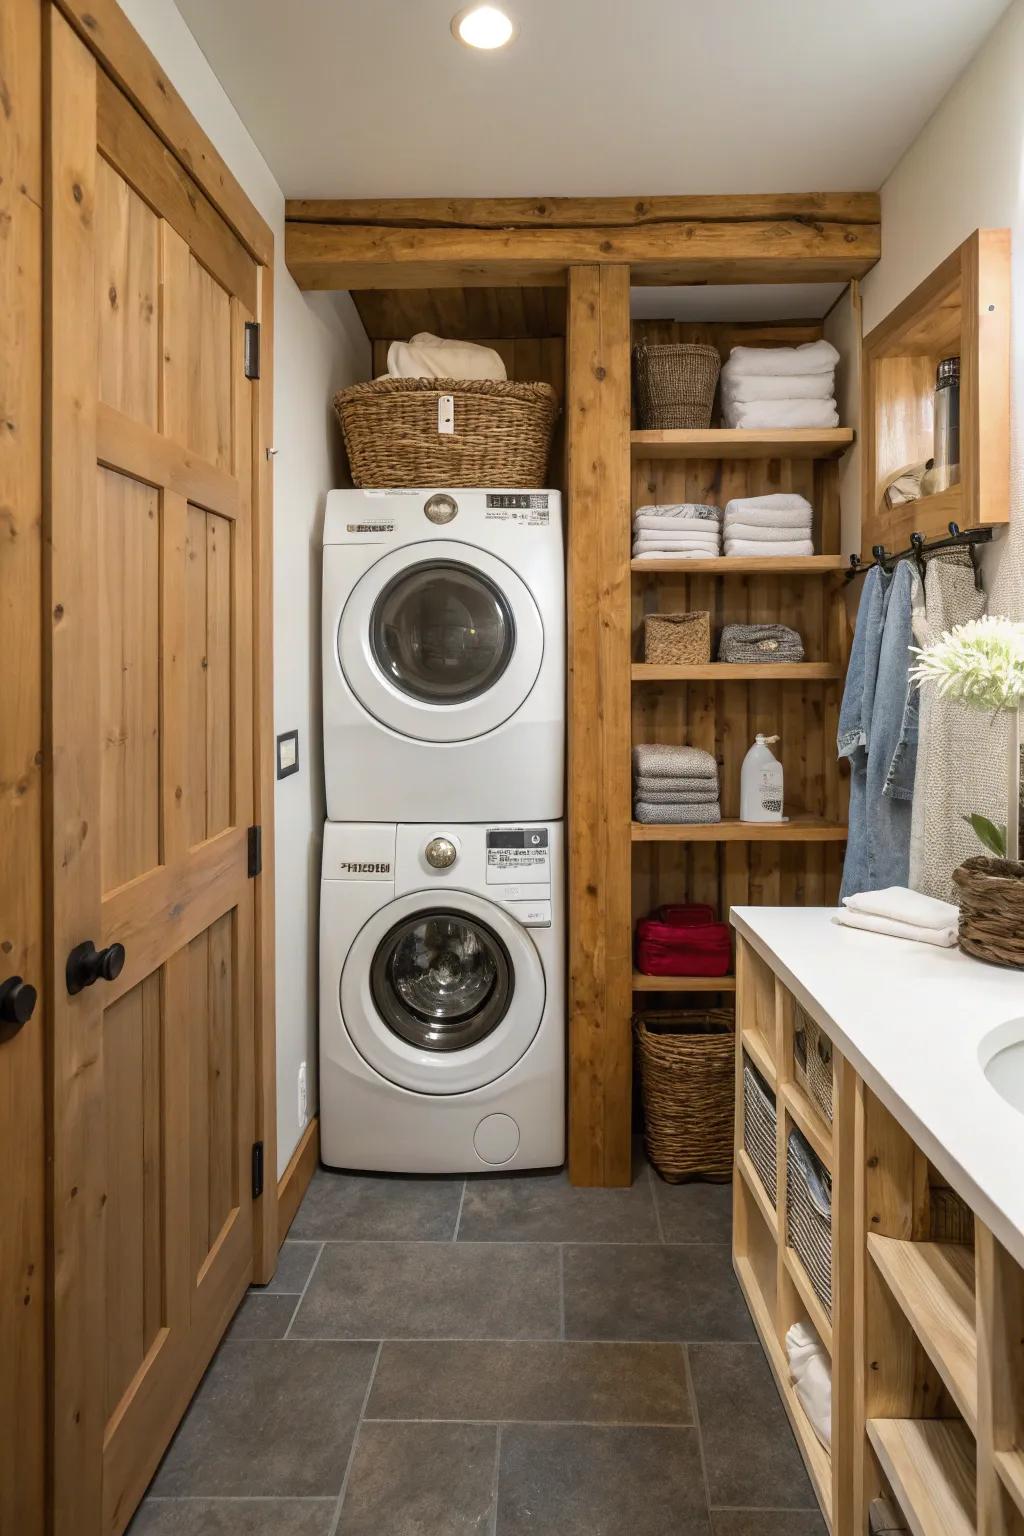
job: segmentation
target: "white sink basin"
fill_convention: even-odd
[[[980,1055],[986,1078],[1004,1100],[1024,1116],[1024,1019],[1017,1019],[1000,1026],[985,1037],[981,1044]]]

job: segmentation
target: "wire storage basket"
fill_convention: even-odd
[[[645,1123],[645,1145],[650,1161],[667,1182],[677,1183],[696,1178],[724,1181],[731,1177],[733,1160],[735,1053],[735,1020],[733,1008],[639,1012],[633,1022]]]
[[[721,368],[721,359],[716,347],[705,344],[681,343],[654,344],[641,343],[633,349],[634,395],[639,426],[642,430],[706,429],[710,427],[715,393]]]
[[[744,1103],[743,1108],[743,1146],[773,1206],[777,1206],[777,1109],[775,1096],[748,1058],[744,1055],[743,1070]]]
[[[794,1071],[797,1082],[802,1086],[824,1119],[831,1125],[833,1119],[833,1054],[831,1042],[815,1022],[798,1004],[794,1004]]]
[[[466,381],[422,378],[380,378],[337,391],[332,402],[344,436],[353,482],[358,487],[481,487],[532,489],[546,485],[550,447],[558,413],[556,390],[548,384],[485,380]]]
[[[832,1190],[830,1177],[798,1130],[792,1129],[787,1144],[786,1215],[787,1241],[797,1254],[815,1293],[830,1318],[832,1314]]]

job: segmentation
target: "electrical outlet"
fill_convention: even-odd
[[[297,1083],[298,1115],[298,1121],[300,1129],[306,1125],[308,1118],[307,1064],[304,1060],[298,1068]]]

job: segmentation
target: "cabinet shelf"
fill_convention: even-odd
[[[790,1082],[782,1085],[779,1096],[792,1122],[812,1148],[814,1153],[830,1175],[833,1171],[833,1139],[831,1130],[812,1107],[796,1083]]]
[[[870,1258],[938,1371],[972,1433],[977,1431],[977,1346],[975,1322],[975,1269],[973,1252],[967,1246],[946,1243],[905,1241],[869,1233],[867,1243]]]
[[[831,1357],[833,1348],[832,1324],[822,1303],[814,1290],[806,1271],[796,1251],[780,1237],[784,1267],[791,1283],[796,1291],[812,1325]]]
[[[1024,1450],[995,1450],[993,1458],[998,1476],[1012,1499],[1018,1511],[1024,1516]]]
[[[867,1434],[914,1536],[976,1536],[975,1448],[971,1435],[958,1420],[873,1419],[868,1421]]]
[[[734,975],[728,975],[716,977],[696,976],[689,977],[667,976],[655,976],[634,971],[632,981],[633,992],[734,992],[736,988],[736,979]]]
[[[741,1147],[736,1154],[736,1166],[754,1201],[756,1208],[772,1234],[773,1240],[777,1240],[778,1232],[778,1216],[749,1156]]]
[[[705,823],[681,825],[632,823],[632,839],[633,843],[713,842],[845,842],[848,834],[846,825],[815,818],[798,816],[781,823],[759,823],[728,820],[713,824]]]
[[[843,555],[820,554],[800,557],[782,556],[750,557],[720,556],[707,559],[679,559],[668,555],[654,559],[631,559],[631,571],[636,574],[655,573],[675,573],[685,575],[745,576],[827,576],[844,571],[849,563]]]
[[[634,683],[703,681],[714,682],[727,682],[834,681],[842,678],[843,670],[838,664],[822,662],[744,664],[714,662],[694,665],[661,665],[645,663],[634,663],[630,672]]]
[[[829,459],[838,457],[850,447],[855,439],[853,429],[840,427],[828,429],[756,430],[722,428],[702,430],[667,430],[635,431],[630,435],[633,460],[669,459],[674,460],[799,458],[804,459]]]

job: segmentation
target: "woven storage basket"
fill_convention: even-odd
[[[786,1214],[787,1240],[799,1257],[813,1289],[831,1319],[832,1312],[832,1274],[831,1179],[799,1131],[794,1129],[789,1136],[787,1146]]]
[[[825,1120],[831,1125],[833,1118],[833,1087],[832,1044],[813,1019],[798,1005],[794,1005],[794,1056],[795,1076]]]
[[[554,389],[546,383],[381,378],[336,392],[333,403],[342,428],[354,484],[359,487],[458,487],[537,488],[546,485],[549,450],[559,407]],[[453,431],[439,432],[441,403],[447,396],[452,399]]]
[[[705,430],[710,426],[715,393],[722,361],[716,348],[705,344],[644,344],[633,349],[634,388],[638,420],[641,429],[656,430],[691,429]]]
[[[953,872],[952,878],[960,893],[959,947],[965,952],[989,962],[1012,967],[1024,968],[1024,863],[977,855],[967,860]]]
[[[711,657],[710,616],[709,612],[697,611],[684,613],[650,614],[644,618],[644,654],[646,662],[663,665],[700,665],[708,663]]]
[[[777,1115],[775,1098],[761,1076],[746,1057],[744,1057],[743,1081],[744,1085],[743,1142],[745,1151],[753,1164],[773,1206],[777,1206],[777,1148],[776,1137]]]
[[[703,1010],[679,1010],[636,1014],[633,1021],[645,1122],[645,1146],[651,1162],[665,1180],[674,1184],[697,1177],[725,1181],[731,1177],[733,1158],[735,1056],[734,1013],[732,1007]]]

